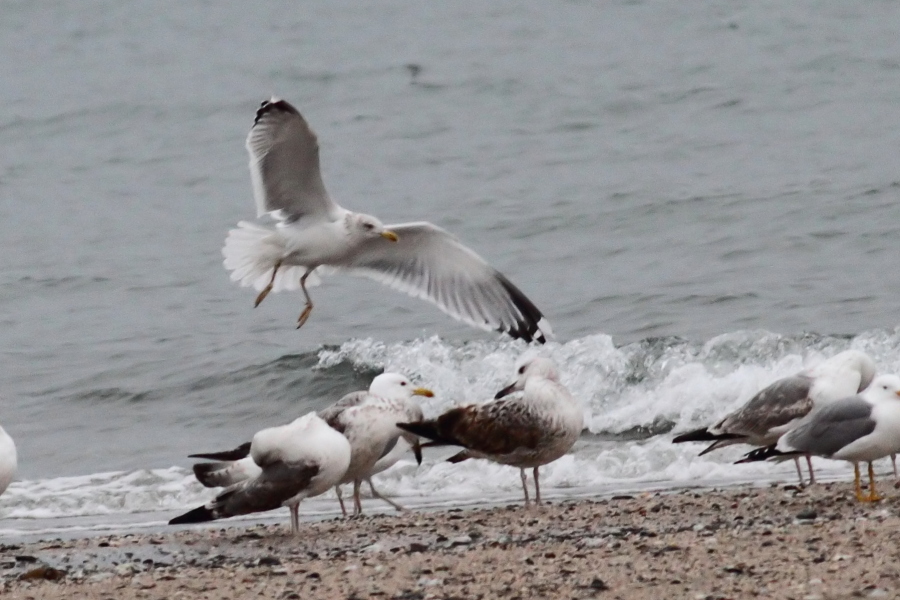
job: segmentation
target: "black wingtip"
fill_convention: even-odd
[[[221,461],[233,461],[240,460],[250,455],[251,442],[247,442],[232,450],[220,452],[208,453],[201,453],[189,455],[188,458],[196,458]]]
[[[399,423],[395,424],[399,428],[419,436],[434,440],[437,436],[437,433],[435,423],[427,421],[419,421],[421,422]]]
[[[211,510],[204,506],[201,506],[174,518],[169,521],[169,525],[174,525],[200,523],[215,520],[215,516]]]
[[[775,444],[769,446],[758,448],[749,452],[741,459],[735,462],[734,464],[738,464],[763,461],[778,456],[787,456],[793,454],[777,450]]]
[[[255,125],[259,122],[262,117],[268,113],[278,110],[298,115],[300,114],[296,108],[285,100],[273,96],[271,99],[263,101],[256,113],[254,124]]]
[[[540,323],[544,318],[541,312],[528,297],[503,275],[497,271],[497,277],[503,287],[509,295],[511,301],[518,311],[521,317],[512,326],[506,325],[498,330],[506,333],[514,339],[522,339],[527,342],[535,342],[543,344],[547,341],[545,333],[540,327]]]
[[[715,441],[719,439],[717,435],[710,433],[707,428],[702,428],[681,434],[673,438],[672,443],[679,443],[701,441]]]

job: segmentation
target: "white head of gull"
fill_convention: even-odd
[[[243,222],[229,232],[223,249],[224,265],[235,282],[261,290],[255,301],[258,306],[269,292],[301,288],[306,302],[296,327],[303,326],[314,306],[306,288],[318,284],[316,273],[337,270],[370,278],[411,295],[431,302],[452,317],[477,328],[504,332],[515,338],[543,343],[553,332],[540,311],[515,285],[452,235],[429,222],[415,222],[386,226],[373,216],[352,212],[336,204],[329,196],[321,179],[318,139],[299,112],[290,103],[274,97],[260,106],[246,143],[258,217],[268,216],[277,222],[274,226]]]
[[[525,468],[533,469],[536,503],[540,505],[539,467],[555,461],[571,449],[583,429],[583,409],[560,381],[558,369],[551,359],[540,357],[528,357],[517,365],[515,381],[496,394],[495,399],[484,404],[453,408],[434,419],[416,423],[398,423],[399,427],[433,441],[428,445],[456,445],[466,448],[448,460],[455,463],[472,458],[483,458],[502,464],[520,468],[526,507],[530,503]],[[521,397],[506,397],[521,390]]]
[[[414,396],[432,397],[433,393],[428,389],[414,386],[409,379],[399,373],[384,373],[374,378],[367,391],[355,392],[346,395],[333,405],[318,413],[331,426],[345,435],[351,444],[351,462],[340,484],[353,482],[354,516],[361,515],[360,485],[362,481],[367,481],[374,497],[378,498],[401,510],[401,506],[381,494],[375,489],[371,479],[373,475],[390,467],[402,457],[402,453],[394,452],[400,439],[405,439],[407,444],[413,449],[417,462],[421,463],[421,453],[418,437],[397,428],[397,421],[422,420],[422,407],[415,401]],[[347,515],[340,488],[335,486],[343,514]]]

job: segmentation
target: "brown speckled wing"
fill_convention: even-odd
[[[542,435],[542,430],[536,420],[530,416],[523,403],[514,399],[490,402],[486,405],[461,407],[450,411],[439,417],[437,425],[442,438],[476,452],[491,455],[502,455],[509,454],[520,448],[535,449],[539,445]]]

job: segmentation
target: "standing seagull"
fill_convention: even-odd
[[[16,447],[12,439],[1,426],[0,429],[0,494],[2,494],[13,480],[17,471],[17,454]]]
[[[412,396],[432,397],[433,393],[427,389],[414,387],[405,376],[395,373],[384,373],[374,378],[368,390],[349,393],[332,405],[319,411],[317,415],[331,427],[346,436],[351,448],[351,459],[340,479],[334,485],[343,515],[347,515],[340,488],[342,483],[354,483],[354,516],[361,513],[359,486],[362,480],[367,481],[373,496],[384,501],[402,511],[402,506],[379,493],[374,486],[371,477],[395,464],[408,448],[412,448],[418,462],[422,463],[418,437],[397,428],[395,422],[403,420],[422,421],[422,410]],[[257,476],[262,471],[251,455],[251,443],[245,443],[233,450],[213,453],[194,454],[189,457],[213,460],[217,462],[197,463],[192,467],[199,482],[207,487],[231,486]]]
[[[874,361],[864,353],[853,349],[837,354],[813,368],[776,381],[759,392],[740,408],[726,416],[714,425],[685,433],[675,437],[673,443],[700,441],[714,441],[711,445],[701,452],[700,456],[719,448],[735,444],[747,444],[757,446],[767,446],[775,443],[783,434],[791,429],[814,408],[824,406],[862,391],[871,383],[876,371]],[[810,484],[816,483],[810,457],[806,456],[810,477]],[[794,457],[800,483],[804,483],[798,457]]]
[[[536,504],[541,504],[538,467],[554,461],[569,451],[581,433],[583,426],[583,411],[579,404],[559,381],[559,372],[551,359],[536,357],[519,364],[515,381],[495,395],[494,400],[481,405],[472,405],[453,408],[436,418],[418,423],[397,423],[398,427],[434,441],[429,445],[457,445],[466,448],[447,460],[454,463],[473,458],[484,458],[502,464],[518,467],[522,481],[526,507],[530,503],[525,468],[533,468]],[[509,393],[524,391],[521,397],[505,398]]]
[[[813,455],[848,461],[854,464],[856,498],[862,502],[873,502],[883,499],[877,494],[872,461],[900,451],[900,378],[895,375],[882,375],[875,379],[869,388],[860,394],[840,400],[812,413],[798,426],[780,438],[776,444],[750,452],[738,463],[768,460],[778,461],[800,455]],[[864,496],[861,486],[859,462],[868,462],[869,494]]]
[[[289,424],[262,430],[255,435],[249,447],[249,454],[258,469],[254,476],[229,486],[211,502],[172,519],[169,524],[184,524],[204,522],[234,516],[266,511],[285,506],[290,509],[292,534],[299,533],[298,505],[303,499],[321,494],[339,482],[350,464],[351,452],[350,444],[344,436],[330,427],[314,413],[310,413]]]
[[[331,200],[321,179],[317,138],[297,109],[287,102],[274,97],[260,106],[246,143],[258,218],[269,214],[277,223],[271,227],[243,221],[229,232],[223,249],[224,263],[233,280],[261,291],[256,299],[257,307],[270,291],[301,288],[306,302],[296,327],[304,325],[313,307],[307,288],[319,282],[314,272],[319,267],[330,267],[374,279],[410,295],[430,301],[451,316],[479,329],[503,331],[514,338],[542,342],[553,333],[537,307],[510,281],[452,235],[428,221],[386,226],[373,216],[346,210]]]
[[[347,515],[339,485],[353,482],[354,516],[362,514],[360,487],[362,481],[367,481],[374,497],[382,500],[402,511],[401,506],[380,494],[374,487],[370,477],[392,465],[386,462],[402,435],[413,448],[417,461],[421,464],[421,453],[417,437],[397,428],[397,421],[422,419],[421,407],[413,400],[413,396],[433,397],[433,393],[427,389],[414,387],[405,376],[395,373],[384,373],[373,379],[368,391],[354,392],[345,396],[335,404],[319,412],[320,416],[332,427],[346,436],[351,445],[351,461],[343,477],[336,487],[336,491],[342,511]],[[397,456],[392,461],[397,461],[401,457]]]

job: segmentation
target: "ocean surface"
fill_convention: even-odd
[[[258,103],[275,93],[298,106],[319,135],[325,184],[338,202],[392,222],[427,219],[453,232],[516,283],[547,315],[557,336],[544,350],[561,364],[564,381],[583,403],[588,427],[574,452],[543,470],[544,493],[557,497],[613,490],[794,479],[793,465],[731,465],[740,448],[697,458],[698,445],[671,445],[672,433],[705,424],[744,402],[762,386],[852,346],[871,353],[882,371],[900,371],[900,36],[900,4],[797,1],[675,3],[524,0],[440,3],[316,1],[248,4],[186,1],[139,4],[88,0],[76,3],[5,0],[0,27],[0,419],[19,445],[19,478],[0,499],[0,536],[157,524],[213,495],[191,480],[188,453],[233,448],[262,427],[282,423],[365,386],[382,369],[399,370],[437,393],[424,407],[428,415],[459,403],[484,401],[505,384],[526,345],[459,325],[432,306],[365,280],[334,276],[312,292],[317,307],[301,331],[292,327],[303,302],[298,294],[277,294],[253,310],[253,292],[229,282],[220,251],[228,229],[254,213],[244,141]],[[519,500],[518,472],[479,461],[449,466],[435,452],[419,467],[407,460],[378,478],[382,490],[416,506]],[[328,496],[302,506],[310,514],[333,514],[337,504]],[[847,465],[820,461],[824,477],[847,477]]]

